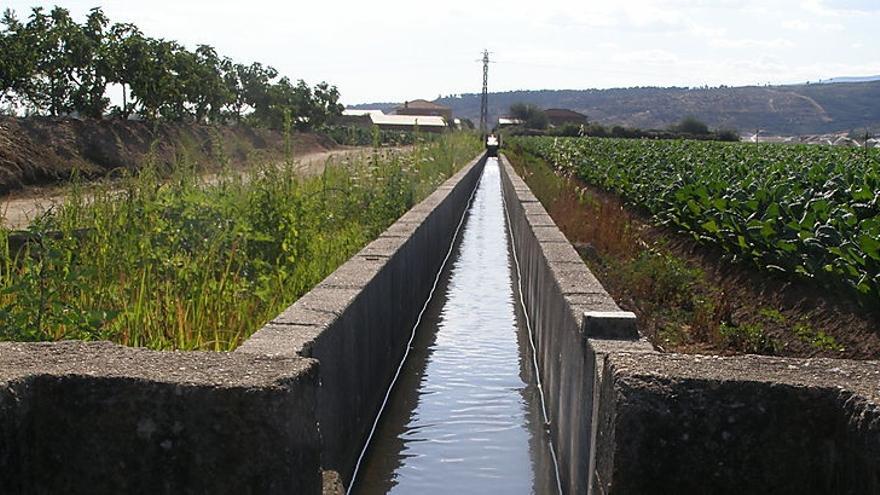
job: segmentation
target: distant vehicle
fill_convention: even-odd
[[[498,157],[498,150],[500,146],[500,142],[498,137],[494,134],[490,134],[486,139],[486,147],[489,157]]]

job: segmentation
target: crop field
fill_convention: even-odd
[[[19,248],[10,230],[0,227],[0,340],[51,341],[66,339],[109,340],[126,345],[168,349],[231,350],[344,262],[478,153],[481,144],[473,135],[451,134],[401,153],[346,159],[326,168],[322,176],[304,178],[298,175],[295,163],[263,166],[245,175],[229,172],[207,185],[191,165],[180,162],[169,181],[150,167],[86,196],[73,185],[65,204],[34,222],[26,233],[30,241]]]
[[[553,164],[558,171],[620,195],[625,201],[653,215],[656,222],[690,235],[700,242],[718,247],[733,260],[752,262],[762,270],[787,273],[818,281],[831,287],[852,289],[860,300],[872,306],[880,305],[880,149],[682,141],[554,138],[520,138],[512,141],[524,150]]]

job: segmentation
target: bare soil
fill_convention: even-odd
[[[53,185],[77,175],[88,179],[108,176],[121,169],[134,170],[149,162],[158,167],[170,167],[184,159],[202,166],[223,164],[240,165],[259,159],[281,158],[286,150],[289,141],[282,132],[243,126],[214,126],[185,123],[149,123],[137,121],[33,117],[26,118],[0,117],[0,196],[28,187]],[[329,138],[318,134],[292,133],[289,142],[292,152],[301,154],[332,150],[338,146]]]
[[[876,309],[866,307],[844,288],[823,286],[808,280],[771,275],[745,263],[733,263],[717,251],[669,229],[652,224],[650,216],[625,205],[620,197],[587,185],[576,179],[559,177],[546,165],[513,156],[513,163],[553,218],[618,304],[639,316],[639,329],[658,349],[679,352],[720,354],[759,353],[798,357],[825,357],[859,359],[880,359],[880,315]],[[671,274],[633,273],[633,256],[646,250],[657,253],[663,259],[669,259],[678,272]],[[766,337],[766,345],[757,349],[737,344],[719,333],[724,326],[728,328],[751,329]],[[674,281],[676,273],[685,273],[678,283]],[[675,297],[679,290],[688,297]]]

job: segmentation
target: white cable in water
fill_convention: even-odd
[[[459,234],[482,178],[483,169],[478,177],[449,244],[449,248],[437,273],[430,291],[412,329],[404,354],[386,392],[378,412],[374,420],[368,436],[359,455],[348,487],[345,495],[350,495],[355,485],[360,466],[367,451],[389,400],[390,396],[409,355],[418,328],[435,292],[445,268],[452,254]]]
[[[507,222],[509,239],[514,263],[516,270],[519,302],[523,312],[524,319],[528,334],[532,357],[532,363],[534,371],[536,383],[539,394],[546,435],[552,460],[557,489],[557,493],[561,494],[563,493],[555,447],[552,439],[550,427],[551,422],[548,414],[545,399],[534,336],[523,294],[521,270],[516,248],[515,240],[513,237],[512,226],[505,196],[502,189],[502,201]],[[500,158],[499,159],[499,168],[502,166]]]

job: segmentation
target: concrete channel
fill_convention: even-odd
[[[0,493],[340,493],[346,490],[422,311],[432,292],[487,160],[481,155],[331,275],[231,353],[159,352],[100,343],[0,343]],[[507,335],[518,335],[517,350],[503,361],[517,360],[520,399],[543,385],[542,428],[525,430],[555,454],[561,492],[574,494],[717,493],[880,493],[880,363],[838,360],[700,356],[658,353],[636,333],[633,315],[622,311],[595,279],[529,189],[502,156],[498,169],[516,275],[512,293],[525,309]],[[501,479],[495,487],[480,485],[479,492],[511,492]],[[521,362],[533,346],[537,372]],[[534,416],[535,401],[516,406]],[[533,483],[522,491],[547,492]],[[437,285],[446,302],[455,297]],[[523,326],[532,334],[523,343]]]
[[[469,209],[435,291],[415,331],[407,358],[382,412],[357,476],[352,480],[354,494],[409,493],[558,493],[557,476],[544,420],[541,392],[533,364],[530,339],[518,295],[514,254],[510,251],[498,159],[489,158]]]

